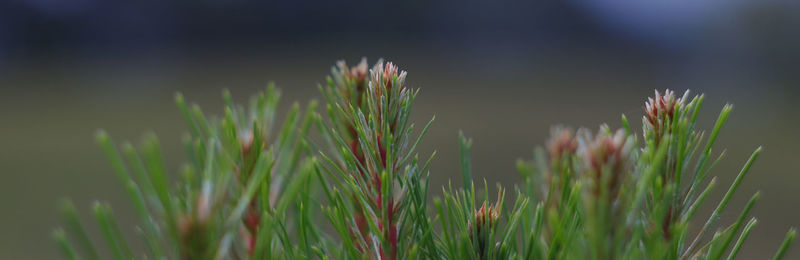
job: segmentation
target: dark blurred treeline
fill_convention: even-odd
[[[710,74],[744,75],[749,79],[755,78],[776,81],[776,85],[797,80],[800,57],[800,31],[800,2],[790,1],[649,1],[642,3],[631,1],[544,1],[512,2],[477,1],[456,2],[418,1],[396,2],[368,1],[172,1],[26,0],[0,2],[0,66],[6,67],[5,74],[31,62],[34,66],[64,57],[97,58],[124,60],[144,53],[185,56],[245,56],[254,51],[271,47],[289,49],[298,45],[327,49],[374,49],[378,46],[396,49],[427,50],[431,53],[448,52],[482,57],[506,53],[507,59],[520,58],[538,59],[542,62],[564,59],[610,59],[652,65],[654,70],[670,74],[681,74],[680,78],[706,77]]]

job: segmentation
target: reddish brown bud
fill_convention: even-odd
[[[367,67],[367,62],[366,58],[362,58],[359,64],[353,67],[348,67],[345,61],[341,60],[336,63],[336,67],[342,75],[352,82],[356,82],[365,80],[366,78],[368,68]]]
[[[187,214],[178,218],[178,230],[181,242],[182,259],[202,259],[206,258],[212,247],[208,244],[210,232],[211,202],[210,198],[206,195],[202,195],[197,198],[195,209]]]
[[[359,82],[363,83],[366,79],[366,78],[368,71],[368,66],[366,58],[362,58],[362,59],[359,64],[351,68],[351,69],[348,74],[351,79],[355,82]]]
[[[353,106],[358,107],[361,105],[361,96],[364,91],[367,84],[368,67],[366,58],[362,58],[359,64],[353,67],[348,67],[345,61],[337,61],[333,74],[337,83],[337,87]]]
[[[499,219],[500,209],[499,200],[497,205],[488,205],[485,201],[480,208],[473,213],[472,219],[468,221],[469,233],[469,237],[477,251],[476,254],[483,260],[487,255],[487,242],[490,242],[490,236]],[[502,195],[502,190],[498,192]],[[501,195],[499,195],[498,200]]]
[[[494,226],[499,218],[499,212],[496,206],[487,206],[485,201],[480,208],[473,213],[473,219],[470,226],[472,228],[477,228],[480,230],[485,228],[490,229]]]
[[[546,143],[547,148],[549,153],[552,160],[560,160],[564,155],[573,154],[575,153],[578,146],[578,142],[574,137],[574,133],[571,129],[567,128],[557,127],[551,128],[551,137]]]
[[[401,88],[401,91],[405,86],[406,71],[400,71],[398,67],[391,62],[387,63],[378,63],[371,71],[370,86],[374,88],[377,95],[385,95],[384,91],[391,93],[395,87]]]
[[[253,144],[254,139],[254,135],[252,131],[244,131],[240,133],[239,133],[238,137],[241,147],[242,153],[242,157],[245,158],[250,154]]]
[[[202,252],[206,251],[209,245],[207,243],[206,238],[208,234],[207,225],[198,222],[191,216],[184,216],[179,218],[178,223],[178,227],[180,234],[182,259],[200,259],[202,256]]]
[[[628,172],[628,168],[631,163],[631,153],[634,145],[630,137],[626,135],[624,130],[621,129],[612,134],[606,126],[603,126],[597,134],[593,138],[586,130],[581,137],[580,147],[577,152],[579,157],[583,163],[584,168],[593,180],[594,184],[594,192],[599,193],[602,184],[605,183],[608,191],[613,197],[620,185],[622,180]],[[611,174],[608,177],[608,182],[604,182],[605,178],[603,174]]]
[[[685,101],[688,94],[687,90],[682,98],[677,98],[672,90],[666,90],[663,96],[656,89],[654,98],[649,98],[645,105],[645,114],[643,117],[643,125],[646,135],[652,134],[656,141],[660,140],[661,137],[671,131],[671,126],[669,123],[673,121],[677,111],[685,106]]]

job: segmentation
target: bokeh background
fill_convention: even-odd
[[[170,1],[18,0],[0,2],[0,259],[52,259],[59,255],[49,233],[59,224],[58,199],[72,197],[88,219],[91,200],[110,200],[126,228],[132,224],[131,210],[111,170],[93,141],[94,130],[105,127],[117,140],[138,140],[145,131],[156,131],[164,145],[166,161],[174,172],[182,162],[179,137],[186,129],[172,101],[177,90],[215,115],[220,113],[220,90],[228,87],[241,102],[273,80],[284,90],[284,105],[321,98],[316,89],[335,61],[342,58],[354,63],[362,57],[391,59],[409,72],[410,85],[421,88],[414,116],[421,123],[436,115],[436,121],[423,144],[422,153],[439,152],[432,169],[433,188],[457,177],[457,130],[474,138],[473,163],[476,177],[511,187],[518,179],[514,165],[518,158],[531,158],[534,147],[543,143],[552,124],[597,128],[603,121],[618,128],[620,114],[625,113],[638,130],[644,101],[656,89],[690,90],[708,95],[700,127],[710,128],[723,104],[732,102],[736,109],[719,138],[717,153],[727,148],[727,156],[712,174],[720,176],[719,191],[724,191],[751,152],[762,144],[765,150],[722,219],[730,223],[750,195],[760,189],[763,197],[753,213],[761,220],[741,254],[745,260],[771,257],[789,227],[800,225],[800,140],[797,133],[800,122],[800,103],[800,1],[531,1],[525,4],[488,1],[429,1],[387,2],[325,1],[263,2],[232,0]],[[794,247],[788,259],[800,258],[800,249]],[[709,208],[722,196],[718,191]]]

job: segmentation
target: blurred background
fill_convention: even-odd
[[[743,259],[766,258],[774,253],[789,226],[800,226],[800,169],[798,87],[800,80],[800,1],[573,1],[517,3],[486,1],[447,2],[411,1],[404,3],[333,1],[258,2],[234,0],[109,2],[96,0],[22,0],[0,2],[0,207],[0,259],[53,259],[59,254],[49,234],[59,223],[58,199],[72,197],[88,220],[91,200],[109,200],[126,228],[133,225],[130,206],[93,138],[96,128],[106,128],[116,140],[138,140],[146,130],[159,134],[170,169],[175,172],[183,161],[179,138],[186,129],[172,99],[177,90],[212,114],[221,114],[220,91],[228,87],[241,102],[273,80],[284,90],[284,105],[321,98],[316,89],[336,60],[343,59],[355,64],[360,58],[393,60],[408,72],[410,85],[421,88],[414,115],[419,124],[436,115],[436,121],[423,143],[422,154],[439,151],[432,168],[433,188],[458,177],[457,130],[474,138],[473,165],[476,177],[511,187],[519,180],[514,161],[532,157],[533,148],[543,143],[552,124],[596,128],[604,121],[617,128],[623,112],[639,130],[644,101],[656,88],[707,94],[701,127],[710,128],[724,103],[735,104],[735,110],[719,138],[717,153],[727,148],[727,156],[711,174],[721,176],[716,195],[707,205],[712,208],[752,151],[762,144],[765,150],[722,219],[731,223],[751,193],[761,189],[763,198],[753,213],[761,220],[741,254]],[[800,257],[796,244],[788,259]],[[710,210],[705,208],[701,218],[706,218]]]

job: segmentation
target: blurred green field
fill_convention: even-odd
[[[685,84],[665,78],[661,72],[632,61],[606,63],[581,61],[582,67],[573,67],[580,55],[562,63],[544,64],[530,61],[535,57],[451,57],[431,51],[416,54],[388,53],[403,68],[409,71],[409,85],[421,88],[414,114],[417,124],[423,124],[435,114],[436,120],[420,150],[425,155],[438,150],[431,172],[433,197],[441,193],[439,186],[458,176],[457,135],[459,129],[474,139],[473,164],[475,177],[510,187],[519,179],[515,171],[515,161],[519,158],[530,158],[534,147],[544,142],[551,125],[586,126],[595,129],[603,122],[618,128],[620,114],[625,113],[638,130],[644,101],[655,89],[672,88],[681,93],[687,87],[707,95],[701,127],[710,128],[724,102],[734,103],[735,108],[727,126],[720,135],[717,147],[727,149],[726,157],[711,174],[720,176],[715,203],[753,150],[761,144],[765,151],[741,187],[722,222],[731,222],[748,197],[757,190],[762,190],[762,199],[753,212],[760,221],[741,253],[742,259],[764,258],[773,255],[789,226],[800,226],[800,162],[800,140],[797,133],[800,126],[799,92],[788,86],[793,82],[767,82],[743,79],[738,75],[717,74]],[[91,200],[103,200],[111,202],[127,233],[132,234],[133,218],[125,196],[92,138],[97,128],[104,128],[117,140],[137,140],[146,130],[157,133],[165,150],[165,158],[173,174],[182,161],[179,138],[186,127],[172,102],[174,92],[179,91],[210,113],[220,114],[220,89],[229,88],[240,103],[273,80],[284,91],[283,108],[295,101],[303,103],[319,98],[317,83],[322,82],[336,58],[302,51],[303,55],[258,53],[245,56],[195,59],[183,56],[119,63],[98,59],[72,60],[68,57],[44,63],[23,64],[0,74],[0,172],[0,259],[54,259],[59,253],[50,238],[50,231],[59,225],[58,199],[72,197],[88,219]],[[797,244],[787,259],[800,258]],[[361,53],[352,52],[351,60],[356,60]],[[699,213],[705,218],[710,210]]]

